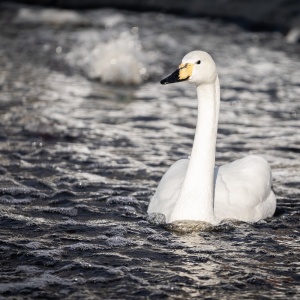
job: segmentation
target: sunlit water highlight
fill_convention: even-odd
[[[1,275],[0,294],[14,299],[35,298],[100,299],[145,298],[156,299],[164,297],[230,299],[299,299],[299,144],[299,118],[300,76],[299,45],[283,45],[283,38],[275,33],[249,33],[235,26],[214,21],[189,19],[154,13],[139,14],[109,10],[78,12],[19,10],[5,8],[0,13],[0,106],[0,153]],[[222,88],[222,98],[218,137],[217,164],[228,162],[251,153],[264,155],[271,164],[274,180],[274,190],[278,197],[278,209],[275,217],[252,224],[225,220],[220,225],[187,234],[162,223],[162,219],[150,220],[146,213],[148,202],[164,172],[176,160],[190,154],[197,112],[194,88],[186,83],[164,87],[158,84],[159,79],[173,70],[187,51],[200,48],[211,53],[217,62]],[[103,84],[99,79],[103,65],[94,54],[105,44],[121,47],[123,42],[125,47],[114,52],[132,55],[127,79],[121,82],[140,84],[135,86]],[[121,69],[108,70],[109,81],[120,83]],[[97,75],[92,77],[91,64]],[[51,14],[59,17],[52,22]],[[137,47],[132,53],[130,46]]]

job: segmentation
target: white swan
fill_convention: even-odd
[[[167,223],[178,221],[201,221],[216,224],[226,218],[235,219],[248,222],[254,222],[272,216],[276,207],[276,198],[271,188],[272,175],[270,167],[265,159],[259,156],[251,155],[219,167],[215,167],[215,156],[220,97],[220,89],[218,75],[214,61],[208,53],[201,51],[194,51],[187,54],[177,70],[169,76],[161,81],[162,85],[186,80],[196,84],[198,99],[198,117],[195,136],[191,155],[189,159],[182,159],[174,163],[164,175],[161,180],[154,195],[151,200],[148,209],[148,213],[160,213],[164,215]]]

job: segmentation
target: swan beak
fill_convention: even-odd
[[[187,64],[183,64],[179,65],[179,68],[171,74],[162,80],[159,82],[164,85],[166,84],[184,81],[189,79],[192,74],[193,68],[193,64],[185,63]]]

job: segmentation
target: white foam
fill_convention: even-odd
[[[54,284],[67,285],[71,285],[73,281],[66,279],[64,279],[60,277],[49,274],[46,273],[41,275],[43,276],[30,278],[22,282],[0,283],[0,291],[1,293],[10,292],[16,292],[27,288],[32,289],[36,289],[43,288],[49,285]]]
[[[69,207],[34,207],[38,210],[41,210],[45,212],[56,213],[57,213],[68,216],[77,216],[78,212],[79,211],[75,208],[71,207],[67,208]]]
[[[7,204],[29,204],[33,199],[29,197],[24,198],[20,199],[16,199],[9,195],[5,195],[0,197],[0,203]]]
[[[109,246],[114,247],[121,247],[130,246],[136,244],[131,239],[125,238],[121,236],[114,236],[112,237],[107,239],[106,241]]]
[[[111,40],[106,43],[98,43],[92,51],[89,57],[87,71],[90,78],[99,78],[102,82],[107,83],[129,85],[136,85],[142,83],[143,79],[147,71],[142,62],[144,58],[140,43],[137,37],[124,31],[118,38]]]
[[[74,251],[79,251],[77,250],[82,251],[92,250],[96,250],[100,247],[98,245],[94,244],[89,244],[81,242],[65,247],[67,248]]]
[[[51,249],[49,250],[35,250],[31,252],[35,257],[39,257],[51,259],[58,258],[60,258],[62,254],[62,250],[56,249]]]
[[[109,197],[106,202],[109,205],[115,204],[128,205],[138,205],[138,200],[131,196],[111,196],[113,197]]]
[[[29,249],[38,249],[42,247],[42,244],[39,242],[30,242],[26,244],[25,243],[25,247]]]
[[[21,8],[18,12],[14,22],[18,24],[30,23],[35,24],[48,24],[59,25],[72,24],[72,25],[85,23],[86,21],[77,13],[73,11],[68,10],[50,9],[41,9]]]

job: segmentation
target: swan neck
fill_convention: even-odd
[[[213,83],[203,84],[197,87],[198,107],[198,116],[195,136],[190,159],[186,174],[180,194],[172,216],[173,219],[179,213],[181,220],[191,220],[204,221],[214,223],[213,201],[214,195],[214,173],[215,159],[216,143],[218,122],[220,99],[220,90],[218,76]]]

